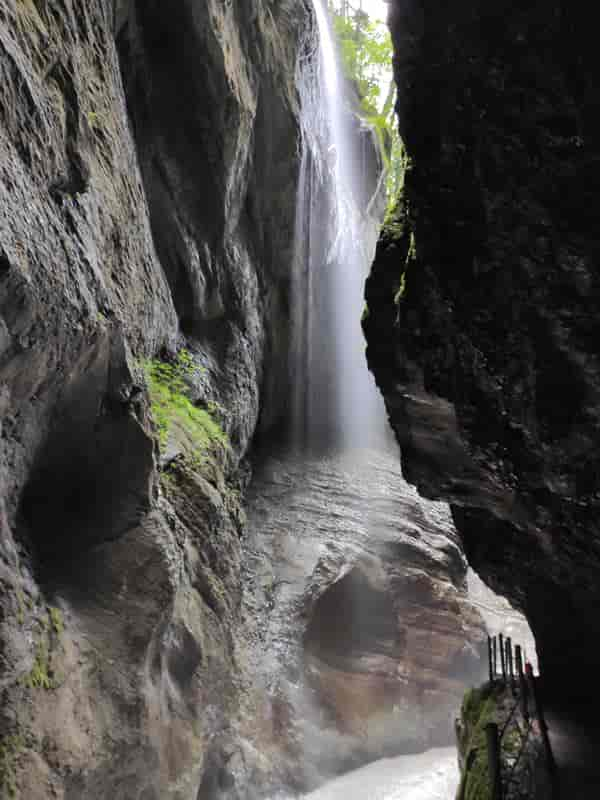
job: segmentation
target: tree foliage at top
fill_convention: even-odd
[[[385,23],[372,19],[362,8],[359,0],[357,6],[347,0],[329,0],[329,9],[345,76],[356,88],[365,118],[376,128],[382,142],[388,161],[387,193],[389,202],[396,197],[402,185],[402,171],[403,155],[402,144],[398,133],[394,110],[396,89],[391,72],[393,49],[389,31]]]

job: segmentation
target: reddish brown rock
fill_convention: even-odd
[[[253,571],[246,598],[246,612],[253,620],[255,635],[251,650],[268,699],[286,710],[280,740],[287,739],[302,771],[295,770],[295,780],[304,788],[350,767],[386,755],[415,751],[453,741],[453,721],[466,687],[484,677],[483,647],[485,638],[482,621],[467,598],[465,562],[447,509],[443,505],[421,501],[401,477],[396,453],[357,451],[342,456],[269,459],[257,473],[251,492],[249,511],[249,539],[246,560]]]

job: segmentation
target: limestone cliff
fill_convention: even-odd
[[[246,479],[240,465],[261,414],[265,427],[279,414],[274,385],[282,380],[297,173],[297,99],[294,84],[296,53],[307,10],[302,3],[260,0],[158,3],[63,0],[1,0],[0,5],[0,377],[1,437],[0,638],[0,795],[27,798],[192,798],[213,779],[214,765],[227,747],[230,709],[236,705],[234,642],[240,595],[240,491]]]
[[[597,259],[598,140],[598,53],[586,4],[554,2],[440,4],[424,0],[392,0],[390,22],[394,40],[399,123],[406,150],[405,188],[382,236],[366,293],[369,311],[365,326],[370,364],[381,389],[402,450],[404,474],[425,496],[449,500],[470,562],[485,580],[524,610],[536,637],[542,672],[559,693],[586,692],[586,681],[565,683],[562,676],[573,662],[581,674],[596,675],[599,666],[598,619],[600,554],[598,449],[600,393],[598,307],[600,287]]]

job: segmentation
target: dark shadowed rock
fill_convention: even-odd
[[[597,266],[598,58],[586,5],[549,2],[520,4],[395,2],[391,6],[400,129],[408,152],[406,183],[394,217],[382,235],[366,292],[370,313],[365,325],[370,366],[385,397],[390,418],[401,445],[404,475],[424,496],[449,500],[470,563],[493,588],[509,597],[526,614],[536,638],[542,671],[559,692],[587,692],[586,681],[566,685],[562,677],[573,663],[583,675],[595,675],[599,669],[598,630],[599,511],[598,454],[600,393],[598,307],[600,288]]]

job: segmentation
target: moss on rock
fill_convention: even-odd
[[[478,689],[471,689],[464,697],[460,718],[457,722],[457,736],[462,778],[456,800],[492,800],[493,795],[488,766],[486,726],[492,722],[497,723],[500,734],[500,769],[503,780],[506,800],[515,800],[519,798],[547,798],[552,794],[551,776],[548,770],[538,724],[523,717],[519,698],[513,692],[510,686],[497,683],[491,687],[489,683]]]
[[[53,630],[56,635],[59,636],[63,633],[64,629],[64,620],[61,612],[59,608],[54,607],[50,607],[48,613],[49,619]]]
[[[229,438],[212,414],[211,410],[198,407],[189,399],[189,384],[200,370],[186,350],[181,350],[173,363],[154,359],[144,362],[144,369],[147,380],[152,414],[157,430],[161,453],[165,450],[171,436],[175,436],[189,460],[199,466],[203,463],[208,453],[229,448]]]
[[[23,688],[31,690],[52,690],[58,687],[59,683],[53,663],[53,654],[64,631],[64,621],[61,611],[55,607],[48,607],[45,612],[39,617],[35,621],[40,630],[35,646],[34,660],[30,671],[19,678],[19,683]]]
[[[381,235],[382,240],[392,240],[397,241],[401,239],[406,235],[408,226],[408,218],[405,200],[403,192],[401,192],[398,197],[396,202],[386,215],[382,228]]]
[[[34,662],[30,671],[21,681],[23,686],[30,689],[42,689],[49,690],[55,688],[54,680],[50,673],[50,655],[47,644],[44,640],[40,640],[36,647],[36,652]]]
[[[0,796],[10,798],[16,797],[17,787],[17,760],[21,752],[25,746],[25,740],[21,734],[18,733],[0,737]]]
[[[398,306],[405,296],[407,289],[407,276],[409,269],[417,260],[416,240],[405,193],[401,190],[396,203],[386,216],[381,233],[381,241],[387,247],[398,248],[398,261],[402,265],[397,279],[393,284],[394,295],[393,299],[394,305]]]
[[[465,756],[465,765],[461,787],[462,792],[458,796],[463,800],[492,800],[492,789],[488,767],[486,735],[486,726],[491,722],[496,721],[497,698],[493,687],[487,685],[481,688],[468,690],[463,701],[458,735],[460,752]]]

